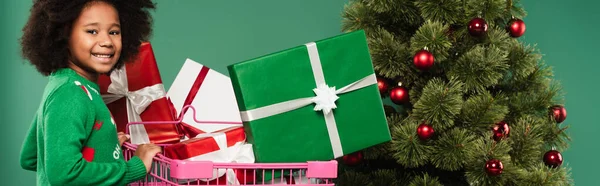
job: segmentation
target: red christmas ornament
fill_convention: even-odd
[[[413,61],[415,66],[420,70],[424,71],[428,70],[433,66],[434,62],[434,58],[433,54],[426,50],[419,50],[414,56]]]
[[[396,87],[391,90],[390,93],[390,98],[392,102],[399,105],[404,104],[409,102],[409,90],[402,86],[398,87]]]
[[[507,26],[508,31],[510,36],[516,38],[520,37],[521,36],[525,33],[526,27],[525,23],[520,19],[512,19]]]
[[[567,112],[565,108],[563,106],[559,105],[556,105],[550,108],[552,116],[557,123],[562,123],[567,117]]]
[[[503,166],[501,161],[496,159],[490,159],[492,160],[488,160],[485,165],[485,169],[488,175],[492,176],[496,176],[501,174],[503,170]]]
[[[421,140],[427,140],[431,138],[434,134],[435,131],[434,130],[432,126],[425,123],[421,123],[418,127],[417,130],[417,134]]]
[[[387,80],[383,78],[379,77],[377,77],[377,82],[378,88],[380,93],[383,94],[388,90],[389,86],[389,84]]]
[[[500,140],[509,136],[510,130],[509,125],[504,121],[502,121],[498,123],[492,128],[493,134],[493,139],[496,141],[500,141]]]
[[[362,152],[359,151],[357,152],[343,156],[343,160],[344,164],[352,166],[356,165],[362,162],[363,158],[363,156]]]
[[[473,36],[478,37],[483,35],[487,32],[488,26],[485,20],[481,18],[474,18],[469,22],[468,27],[469,33]]]
[[[561,153],[555,150],[550,150],[544,154],[544,163],[548,166],[552,167],[553,168],[559,167],[562,163],[563,161]]]

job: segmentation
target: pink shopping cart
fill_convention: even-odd
[[[333,160],[329,161],[309,161],[305,163],[220,163],[208,161],[195,161],[171,159],[162,154],[158,154],[154,159],[152,169],[145,179],[131,184],[133,186],[140,185],[163,186],[196,185],[238,185],[242,186],[265,185],[289,185],[312,186],[334,186],[333,179],[337,178],[337,161]],[[163,124],[168,123],[177,124],[181,123],[183,117],[181,114],[178,121],[131,122],[127,124],[126,133],[129,134],[129,125],[144,124]],[[136,149],[136,145],[125,142],[123,151],[125,159],[128,160],[132,157]],[[230,122],[200,121],[194,118],[197,123],[223,124],[232,124]],[[182,110],[191,109],[196,117],[196,112],[193,106],[189,105]]]

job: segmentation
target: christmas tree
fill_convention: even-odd
[[[518,1],[504,0],[352,0],[343,10],[343,31],[365,30],[382,97],[387,100],[384,105],[393,141],[339,158],[341,163],[336,185],[367,185],[378,186],[401,185],[571,185],[573,181],[560,153],[568,147],[569,138],[566,124],[562,123],[566,116],[560,85],[553,77],[552,69],[543,62],[540,52],[533,46],[518,40],[525,32],[525,24],[522,20],[526,13]]]

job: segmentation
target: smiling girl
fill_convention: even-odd
[[[29,19],[24,28],[21,40],[22,54],[41,74],[48,77],[48,83],[44,90],[42,99],[23,144],[20,160],[22,168],[37,172],[37,185],[124,185],[144,178],[151,167],[153,157],[162,150],[154,144],[139,145],[134,156],[128,161],[124,160],[121,150],[121,144],[128,139],[124,134],[117,134],[115,124],[111,114],[104,103],[98,91],[97,79],[100,74],[109,74],[114,69],[122,66],[138,53],[138,48],[142,41],[147,41],[152,32],[151,25],[152,19],[147,10],[156,8],[150,0],[35,0]]]

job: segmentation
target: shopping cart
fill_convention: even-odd
[[[158,154],[154,159],[152,168],[146,178],[130,185],[172,186],[187,185],[239,185],[243,186],[262,185],[288,185],[311,186],[334,186],[333,179],[337,178],[337,161],[333,160],[329,161],[309,161],[305,163],[220,163],[208,161],[195,161],[171,159],[162,154]],[[184,116],[180,115],[178,121],[131,122],[126,125],[126,133],[129,134],[129,125],[144,124],[180,124]],[[125,159],[129,160],[134,154],[137,145],[125,142],[123,151]],[[197,123],[224,124],[231,124],[227,122],[200,121],[193,117]],[[193,106],[188,105],[182,110],[192,109],[193,115],[196,116],[196,112]],[[243,179],[234,179],[234,181],[227,178],[239,178],[241,173]],[[224,176],[217,173],[225,173]],[[276,174],[281,175],[276,178]]]

